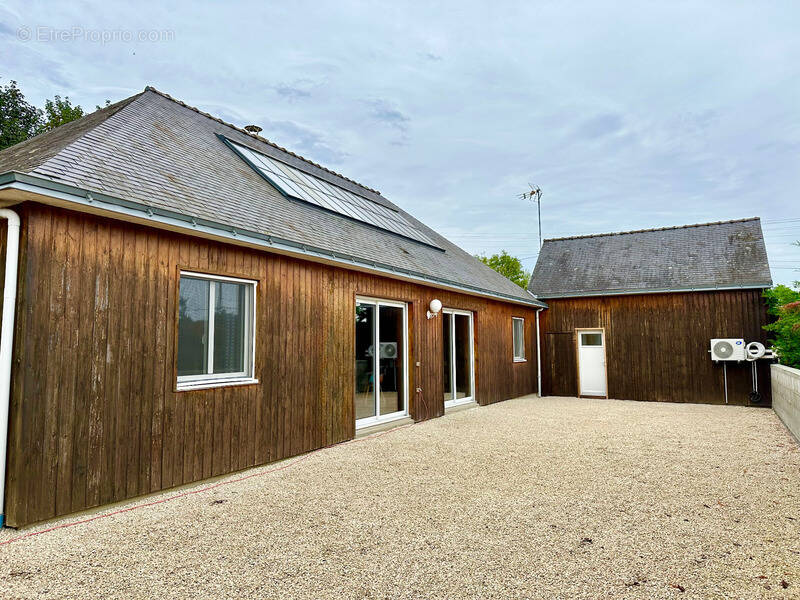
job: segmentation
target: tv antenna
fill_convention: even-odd
[[[530,191],[520,194],[519,198],[523,200],[528,200],[537,204],[538,229],[539,239],[539,247],[541,250],[542,244],[541,215],[541,200],[543,193],[539,186],[529,183]]]

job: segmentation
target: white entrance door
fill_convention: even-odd
[[[600,330],[578,330],[578,349],[580,396],[607,396],[604,332]]]

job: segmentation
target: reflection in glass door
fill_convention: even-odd
[[[471,312],[448,309],[443,309],[442,313],[443,333],[443,365],[444,395],[445,407],[452,406],[472,401],[474,397],[474,361],[473,346],[474,342],[473,323],[473,316]]]
[[[355,415],[357,428],[401,417],[407,414],[407,309],[404,303],[359,298],[356,302],[355,327]]]
[[[356,333],[355,337],[356,355],[356,371],[355,411],[356,421],[376,416],[376,405],[374,399],[374,378],[375,368],[373,351],[375,340],[376,316],[376,309],[375,305],[356,303]]]
[[[453,313],[442,312],[443,332],[443,369],[444,391],[444,400],[446,404],[454,399],[452,381],[452,333]]]

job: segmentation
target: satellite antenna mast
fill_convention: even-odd
[[[541,200],[543,193],[540,187],[529,183],[530,191],[520,194],[519,198],[523,200],[529,200],[537,204],[538,227],[539,241],[539,246],[541,250],[542,244],[541,215]]]

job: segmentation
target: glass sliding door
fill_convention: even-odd
[[[355,415],[357,428],[371,425],[407,415],[408,395],[407,306],[403,303],[357,297],[355,321]]]
[[[454,400],[471,399],[473,395],[472,390],[472,328],[471,315],[454,314],[454,363],[455,367]]]
[[[376,307],[373,305],[356,303],[356,334],[355,339],[356,343],[355,372],[356,379],[355,402],[355,416],[357,421],[363,419],[376,416],[376,406],[374,398],[375,380],[374,382],[375,369],[374,352],[376,320]]]
[[[454,399],[453,393],[452,378],[452,330],[453,314],[442,312],[443,334],[443,369],[444,391],[444,401],[448,402]]]
[[[380,334],[379,353],[379,414],[384,415],[402,413],[405,409],[405,388],[404,381],[405,370],[402,358],[405,354],[404,334],[405,322],[405,312],[404,307],[379,305],[379,330]]]
[[[471,312],[448,309],[443,309],[442,313],[443,333],[443,367],[444,397],[445,407],[452,406],[472,401],[474,397],[474,348],[473,316]]]

